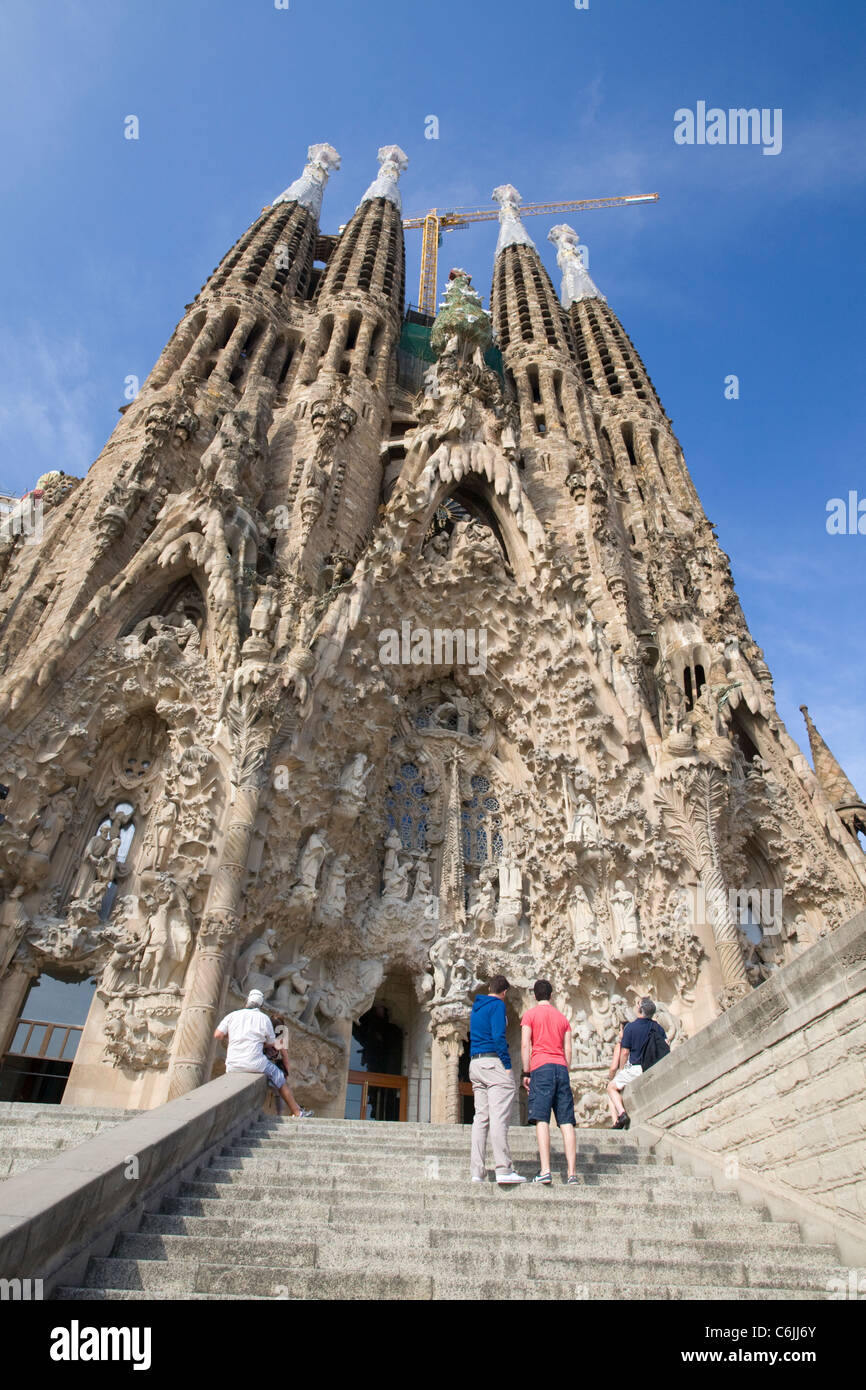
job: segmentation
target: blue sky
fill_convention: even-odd
[[[493,185],[510,180],[529,202],[658,190],[659,204],[571,217],[589,251],[590,271],[640,350],[678,433],[697,487],[731,560],[746,615],[774,673],[780,710],[797,741],[806,742],[797,706],[804,702],[861,791],[866,795],[864,568],[866,536],[828,536],[826,500],[865,489],[861,325],[866,123],[863,10],[849,0],[827,7],[801,1],[594,0],[580,12],[571,0],[412,3],[408,0],[290,0],[286,11],[267,0],[67,0],[51,7],[7,0],[0,21],[3,221],[0,225],[0,487],[22,491],[50,466],[82,475],[113,429],[128,374],[144,378],[184,309],[228,246],[301,168],[308,143],[327,139],[344,158],[325,195],[323,230],[345,222],[375,171],[378,145],[399,142],[412,159],[403,181],[405,210],[488,203]],[[673,138],[675,110],[707,106],[783,109],[783,151],[766,157],[759,146],[677,146]],[[487,299],[496,229],[493,224],[452,233],[442,249],[440,284],[452,263],[465,266]],[[556,274],[547,218],[528,222],[548,267]],[[409,233],[409,297],[417,296],[418,233]],[[733,372],[740,379],[740,399],[725,400],[724,379]],[[124,117],[140,120],[140,140],[123,139]],[[425,116],[439,117],[439,140],[425,140]]]

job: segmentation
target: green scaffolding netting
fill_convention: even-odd
[[[411,356],[432,363],[436,358],[430,346],[432,327],[410,322],[405,320],[399,345],[399,350]],[[501,351],[493,345],[484,355],[485,363],[501,377],[503,376],[503,368]]]

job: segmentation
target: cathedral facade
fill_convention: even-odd
[[[458,1121],[464,1114],[465,1047],[472,994],[496,971],[509,977],[511,1036],[535,978],[548,977],[574,1028],[574,1086],[582,1122],[599,1120],[609,1051],[637,996],[652,993],[675,1046],[866,904],[866,861],[858,838],[866,809],[809,720],[814,772],[776,713],[771,674],[742,614],[726,557],[702,508],[675,435],[636,349],[582,265],[571,227],[552,228],[563,285],[558,295],[520,218],[517,190],[503,184],[489,316],[465,273],[454,270],[436,322],[406,312],[400,179],[408,160],[396,145],[379,150],[380,171],[339,236],[319,231],[323,190],[340,157],[317,144],[302,174],[240,237],[187,310],[156,365],[82,481],[59,469],[38,481],[41,535],[7,534],[0,543],[0,780],[4,794],[0,832],[0,1054],[20,1061],[40,981],[88,992],[62,1099],[71,1104],[149,1108],[205,1082],[219,1067],[213,1027],[256,986],[285,1030],[297,1096],[319,1112]]]

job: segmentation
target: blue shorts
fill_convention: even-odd
[[[264,1073],[267,1078],[269,1083],[275,1090],[279,1092],[287,1079],[284,1073],[275,1063],[268,1060]]]
[[[560,1128],[566,1124],[575,1125],[574,1104],[568,1069],[564,1064],[547,1063],[531,1071],[529,1092],[528,1123],[550,1123],[551,1109]]]

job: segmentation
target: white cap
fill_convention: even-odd
[[[317,219],[321,211],[324,188],[331,172],[340,168],[340,156],[332,146],[327,144],[318,144],[309,146],[307,163],[301,176],[274,200],[273,206],[285,202],[295,202],[308,209]]]
[[[253,989],[248,994],[246,1002],[246,1007],[260,1007],[264,1001],[264,995],[262,991],[257,989]]]

